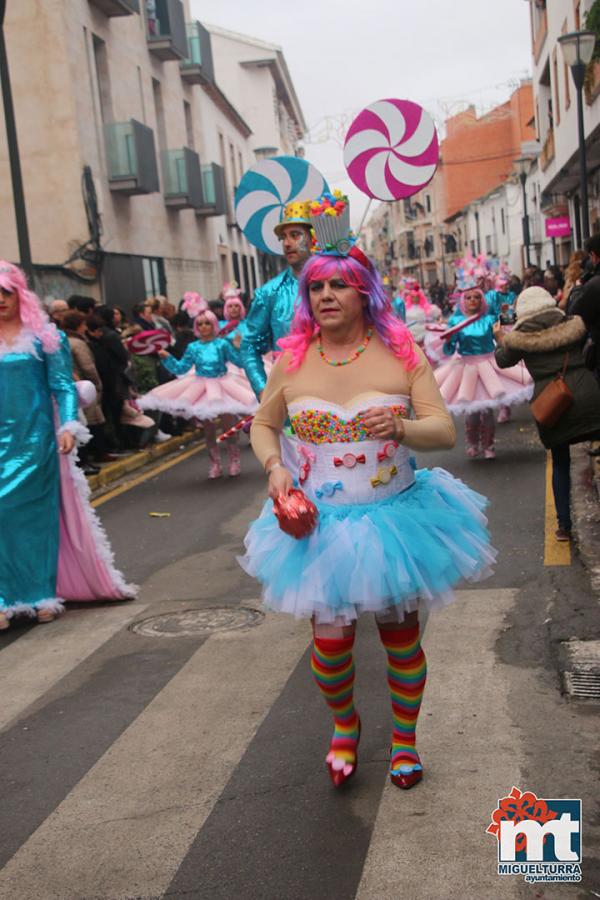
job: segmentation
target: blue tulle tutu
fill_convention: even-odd
[[[244,570],[262,583],[265,606],[274,610],[290,613],[298,618],[314,616],[323,623],[342,620],[348,624],[364,612],[379,612],[395,607],[406,613],[417,610],[421,601],[430,609],[445,605],[453,600],[452,588],[461,581],[478,581],[490,574],[497,553],[491,546],[484,510],[488,500],[442,469],[417,471],[415,484],[403,492],[376,503],[336,506],[318,502],[319,524],[308,538],[297,540],[281,531],[272,510],[272,501],[266,503],[259,518],[252,523],[245,540],[246,554],[238,559]]]

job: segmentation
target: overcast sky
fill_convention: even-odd
[[[355,224],[368,200],[352,187],[344,169],[342,151],[344,134],[352,119],[361,109],[378,99],[394,96],[419,102],[432,114],[440,130],[445,119],[471,102],[481,111],[506,100],[520,79],[531,74],[531,43],[529,21],[529,3],[524,0],[297,0],[190,0],[194,18],[281,45],[311,134],[305,142],[306,158],[317,165],[332,187],[338,186],[350,193]]]

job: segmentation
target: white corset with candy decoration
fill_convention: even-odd
[[[384,395],[362,399],[347,406],[338,405],[316,398],[307,398],[290,404],[288,410],[294,436],[285,447],[284,460],[300,486],[311,499],[331,505],[339,505],[372,503],[396,495],[411,486],[415,480],[410,451],[393,440],[375,440],[369,437],[358,415],[368,407],[387,406],[397,415],[407,419],[410,415],[409,398],[404,395]]]

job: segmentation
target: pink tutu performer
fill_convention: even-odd
[[[175,416],[202,421],[211,464],[209,478],[219,477],[222,473],[219,447],[216,442],[216,418],[220,420],[221,427],[225,431],[232,427],[236,419],[254,413],[258,405],[256,398],[246,379],[233,370],[240,365],[239,351],[227,337],[218,337],[219,325],[215,315],[210,310],[199,313],[193,328],[200,339],[189,344],[181,360],[176,359],[164,350],[159,353],[163,365],[171,373],[178,376],[175,380],[157,387],[139,399],[138,404],[142,409],[155,409]],[[235,476],[240,472],[240,458],[236,435],[229,439],[229,474]]]
[[[434,372],[442,396],[450,412],[457,415],[465,414],[466,452],[472,458],[482,455],[487,459],[495,458],[495,433],[494,410],[527,402],[533,394],[533,382],[522,362],[511,368],[501,369],[497,366],[494,355],[495,344],[493,331],[496,320],[495,314],[490,314],[482,290],[475,286],[466,285],[458,309],[449,322],[448,333],[443,341],[443,351],[448,360],[439,364]]]

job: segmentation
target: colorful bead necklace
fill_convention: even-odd
[[[330,366],[338,367],[348,365],[360,356],[366,349],[373,335],[373,329],[369,328],[361,344],[354,353],[344,360],[338,361],[330,359],[325,355],[321,343],[317,344],[317,349],[321,358]]]

